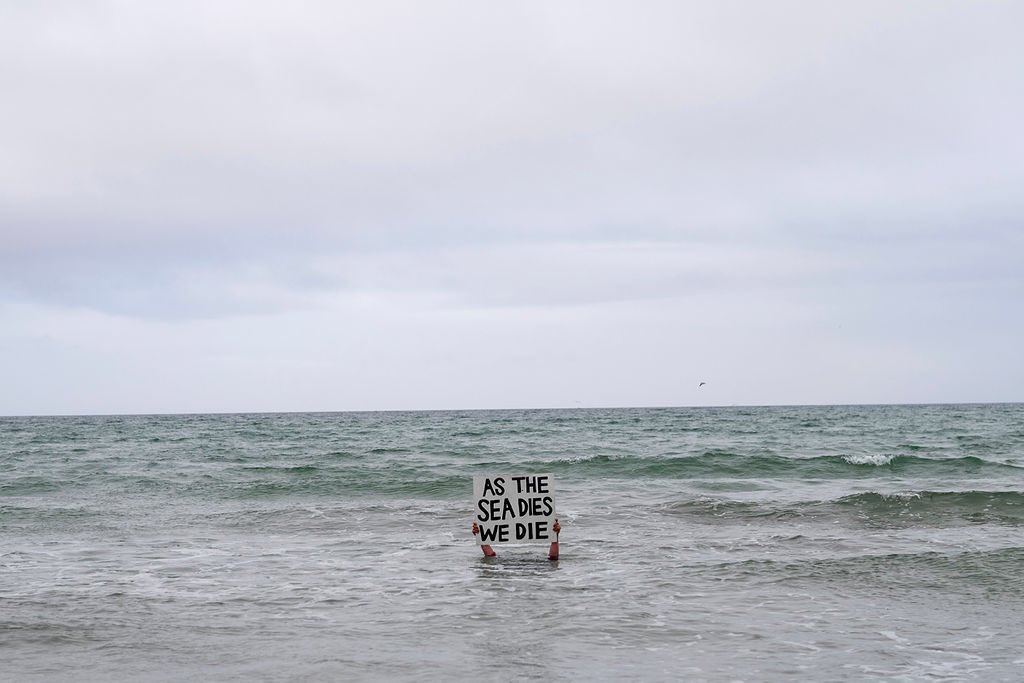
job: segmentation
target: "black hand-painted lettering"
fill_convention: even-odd
[[[530,503],[529,499],[524,499],[522,498],[518,500],[518,516],[523,517],[530,515]]]
[[[504,495],[504,477],[497,477],[492,480],[491,478],[486,478],[483,487],[483,495],[501,496]]]

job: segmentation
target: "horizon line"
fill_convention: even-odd
[[[690,405],[573,406],[524,407],[476,408],[347,409],[341,410],[297,410],[211,411],[207,412],[197,411],[144,412],[132,413],[29,413],[0,415],[0,419],[19,418],[127,417],[237,416],[248,415],[337,415],[344,414],[474,412],[514,412],[624,410],[652,410],[745,408],[813,408],[836,407],[882,407],[941,406],[1022,405],[1024,401],[940,401],[938,402],[864,403],[789,403],[767,404],[712,404]]]

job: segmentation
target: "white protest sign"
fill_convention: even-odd
[[[555,521],[555,507],[553,477],[549,474],[534,475],[491,475],[474,477],[474,519],[480,530],[476,540],[482,545],[487,544],[519,542],[555,542],[556,535],[552,528]]]

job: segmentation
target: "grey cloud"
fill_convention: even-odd
[[[614,357],[622,372],[606,386],[587,384],[595,401],[647,402],[636,376],[650,376],[685,353],[736,381],[776,386],[787,376],[806,373],[788,396],[830,399],[826,380],[868,399],[877,385],[894,398],[928,396],[904,388],[944,370],[948,387],[974,387],[971,378],[1013,363],[1020,335],[1024,155],[1021,27],[1024,5],[993,2],[781,2],[519,3],[513,6],[406,2],[5,3],[0,18],[0,316],[13,358],[37,348],[18,328],[38,324],[72,369],[134,329],[140,346],[163,345],[175,371],[151,371],[155,382],[214,372],[229,355],[235,378],[259,367],[294,367],[326,396],[341,381],[367,390],[377,366],[396,367],[425,382],[493,369],[496,357],[511,359],[502,375],[524,404],[537,403],[530,388],[547,375],[587,383],[595,362]],[[334,375],[303,366],[306,355],[334,368]],[[266,344],[232,357],[241,337]],[[466,378],[452,401],[482,389]],[[750,384],[747,400],[770,401],[772,397]],[[667,375],[655,400],[673,402]],[[388,406],[388,392],[374,385],[375,406]],[[96,336],[89,353],[77,350],[76,338]],[[197,392],[181,378],[181,404]],[[363,371],[333,359],[348,352]],[[144,353],[132,367],[149,377]],[[220,355],[206,353],[211,329]]]
[[[537,307],[597,306],[620,302],[696,300],[717,292],[753,293],[768,290],[804,303],[856,298],[855,289],[866,290],[868,298],[884,306],[896,288],[921,286],[942,287],[982,287],[1009,297],[1021,287],[1021,234],[1010,231],[1001,234],[865,241],[847,245],[841,251],[826,245],[735,245],[724,242],[548,242],[321,253],[317,255],[282,252],[256,259],[220,254],[186,260],[184,253],[158,267],[145,262],[120,264],[121,255],[67,257],[41,272],[35,264],[7,270],[24,297],[144,318],[187,319],[325,309],[336,299],[370,294],[385,302],[430,293],[430,306],[445,309],[530,306]]]
[[[964,192],[1007,201],[1021,157],[1005,147],[1012,122],[1024,106],[1012,83],[1022,56],[1010,29],[1019,10],[977,4],[836,5],[725,3],[712,7],[655,3],[626,15],[599,3],[496,11],[444,3],[427,11],[412,5],[312,5],[304,11],[253,4],[159,8],[98,3],[36,15],[24,9],[6,34],[4,90],[22,105],[4,113],[1,198],[19,214],[41,217],[33,227],[8,226],[26,242],[74,240],[61,221],[46,219],[55,205],[93,221],[92,239],[120,242],[141,221],[155,240],[186,232],[199,242],[218,234],[291,232],[299,239],[368,243],[416,241],[418,231],[449,233],[452,240],[546,234],[603,236],[633,230],[650,237],[727,228],[739,204],[751,215],[803,215],[808,210],[889,212],[927,200],[956,208]]]

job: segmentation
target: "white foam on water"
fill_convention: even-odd
[[[884,466],[890,464],[896,456],[884,454],[859,454],[857,455],[851,455],[843,456],[843,459],[850,464],[857,465],[863,465]]]
[[[908,643],[908,640],[897,635],[894,631],[888,630],[879,631],[879,634],[895,642],[900,643]]]

